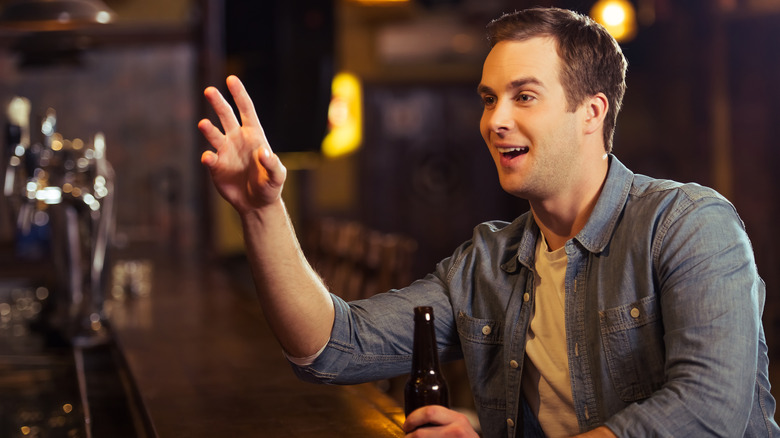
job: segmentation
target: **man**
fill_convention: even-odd
[[[775,402],[769,391],[767,350],[761,320],[765,293],[742,222],[729,202],[710,189],[634,175],[610,154],[615,123],[625,87],[626,62],[619,47],[601,26],[575,13],[558,9],[533,9],[506,15],[487,26],[492,48],[485,61],[478,90],[484,105],[480,128],[506,192],[528,200],[532,210],[511,223],[491,222],[476,226],[472,239],[459,247],[429,275],[405,288],[349,304],[330,294],[302,255],[280,197],[286,171],[268,145],[248,95],[235,76],[227,79],[244,124],[240,125],[227,103],[213,87],[204,91],[222,123],[224,134],[206,119],[198,125],[216,151],[202,154],[218,190],[239,212],[260,300],[268,321],[300,377],[308,380],[344,384],[373,380],[408,372],[411,354],[413,306],[432,305],[437,319],[437,336],[443,361],[464,357],[484,436],[729,436],[769,436],[780,432],[774,420]],[[404,426],[410,436],[476,436],[464,416],[439,406],[428,406],[411,413]],[[431,422],[437,427],[415,429]]]

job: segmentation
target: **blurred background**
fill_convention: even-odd
[[[528,209],[526,204],[503,193],[477,128],[482,107],[475,91],[488,48],[483,34],[486,23],[503,12],[533,6],[556,6],[604,16],[619,34],[629,64],[625,105],[618,120],[614,154],[634,172],[714,187],[737,206],[754,246],[759,271],[768,285],[764,320],[771,357],[780,355],[779,236],[771,218],[780,217],[780,190],[775,179],[780,163],[780,0],[642,0],[606,1],[438,0],[104,0],[116,17],[110,24],[63,29],[35,30],[7,27],[0,30],[0,101],[5,109],[15,96],[29,98],[31,127],[38,129],[49,107],[57,110],[57,130],[66,138],[91,140],[98,132],[105,136],[105,153],[114,170],[115,225],[110,246],[116,258],[147,258],[181,262],[223,264],[230,269],[244,265],[240,222],[216,194],[198,158],[207,146],[195,127],[200,118],[214,118],[201,93],[208,84],[223,89],[226,74],[239,74],[253,97],[270,142],[290,170],[284,195],[304,248],[335,289],[353,298],[399,286],[426,273],[470,236],[474,224],[491,219],[511,220]],[[0,245],[11,255],[19,239],[11,206],[0,203]]]

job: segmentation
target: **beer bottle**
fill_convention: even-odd
[[[412,363],[411,373],[404,390],[405,402],[405,412],[407,416],[416,409],[423,406],[435,404],[449,407],[448,388],[445,380],[439,368],[439,361],[434,326],[433,308],[426,306],[414,308],[414,318],[415,324]]]

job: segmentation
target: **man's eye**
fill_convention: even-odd
[[[484,96],[482,99],[483,105],[487,106],[491,106],[495,104],[496,100],[496,98],[492,96]]]
[[[516,101],[517,100],[521,102],[529,102],[533,100],[535,98],[534,97],[528,94],[522,93],[516,97]]]

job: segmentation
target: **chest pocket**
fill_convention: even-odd
[[[601,336],[611,380],[620,398],[626,402],[632,402],[646,398],[663,385],[665,350],[663,343],[663,328],[657,298],[652,295],[637,302],[605,310],[599,312]]]
[[[481,407],[495,409],[505,409],[506,405],[505,398],[505,371],[501,366],[501,360],[503,356],[503,331],[502,322],[489,319],[474,318],[461,311],[457,317],[457,328],[469,378],[476,403]]]

